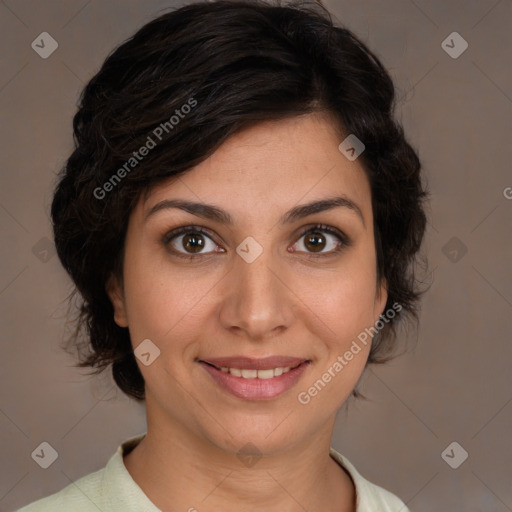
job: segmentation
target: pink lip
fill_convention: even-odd
[[[240,377],[235,377],[229,373],[225,373],[218,369],[203,361],[198,361],[201,365],[220,386],[236,397],[255,401],[272,399],[280,395],[295,385],[308,366],[309,361],[298,359],[294,359],[296,367],[281,375],[270,379],[261,379],[255,378],[247,379]],[[237,364],[241,363],[240,359],[232,358],[228,358],[233,359],[227,367],[247,369],[268,369],[277,367],[294,366],[293,364],[275,364],[273,358],[264,359],[259,361],[266,367],[261,367],[248,366],[247,363],[237,366],[232,362],[236,359]],[[286,362],[292,362],[292,358],[286,358]],[[257,364],[257,360],[252,360],[253,365]],[[229,360],[227,359],[222,359],[223,363]]]
[[[219,368],[224,367],[230,368],[263,370],[267,369],[271,369],[279,367],[294,367],[307,360],[306,359],[286,356],[272,356],[264,358],[253,358],[241,356],[233,356],[235,357],[211,358],[202,360],[202,362],[206,362]]]

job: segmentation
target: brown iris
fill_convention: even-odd
[[[196,233],[191,233],[193,234],[188,234],[183,237],[182,243],[184,248],[188,251],[194,253],[200,252],[201,249],[204,248],[205,242],[202,234]]]
[[[326,244],[325,238],[322,234],[318,233],[309,233],[305,238],[304,243],[307,248],[313,252],[318,252],[325,248],[325,242]]]

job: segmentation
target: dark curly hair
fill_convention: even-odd
[[[78,367],[92,367],[95,374],[111,364],[114,380],[125,394],[139,400],[144,400],[144,380],[135,360],[128,329],[117,326],[113,318],[113,307],[105,290],[110,276],[122,277],[123,249],[129,215],[140,198],[168,177],[181,175],[211,156],[230,136],[254,123],[322,111],[333,115],[344,135],[355,134],[366,146],[360,158],[371,185],[378,281],[386,278],[388,295],[386,310],[397,302],[403,308],[373,339],[368,363],[381,363],[390,359],[395,346],[396,324],[406,317],[418,319],[418,302],[421,294],[414,270],[426,225],[423,203],[428,194],[421,182],[419,158],[405,138],[402,126],[394,119],[395,93],[393,82],[378,58],[346,28],[335,26],[329,13],[322,6],[306,3],[276,5],[260,0],[220,0],[212,2],[201,1],[164,14],[145,25],[133,36],[113,51],[83,90],[73,122],[75,149],[61,170],[51,209],[56,248],[61,262],[77,286],[71,297],[79,298],[75,328],[69,343],[79,351]]]

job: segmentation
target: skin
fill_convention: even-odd
[[[146,383],[147,436],[124,460],[129,473],[158,508],[168,511],[196,509],[200,512],[224,510],[283,512],[324,511],[355,511],[355,490],[350,476],[328,455],[337,410],[349,396],[366,366],[370,343],[305,406],[298,401],[298,392],[305,391],[327,371],[364,329],[374,325],[384,311],[387,295],[384,283],[377,283],[371,195],[368,179],[359,161],[350,162],[337,148],[344,137],[327,114],[310,114],[290,119],[257,124],[231,137],[211,157],[179,178],[161,183],[139,202],[130,217],[126,240],[122,283],[112,277],[107,288],[114,307],[116,324],[129,329],[134,349],[145,339],[151,339],[161,353],[148,367],[137,361]],[[283,355],[311,359],[311,363],[293,388],[270,400],[254,401],[238,398],[221,389],[196,360],[237,355],[256,357]],[[160,210],[146,219],[147,212],[161,200],[177,198],[216,205],[234,218],[232,227],[174,208]],[[287,225],[278,220],[294,206],[343,194],[360,207],[364,222],[354,210],[344,207],[319,212]],[[164,235],[177,227],[193,225],[209,229],[201,257],[184,245],[186,233],[165,244]],[[339,252],[333,252],[339,239],[324,230],[320,257],[303,232],[318,223],[338,228],[352,241]],[[248,235],[263,247],[263,253],[249,265],[235,251]],[[241,463],[236,453],[250,441],[263,456],[250,468]],[[195,259],[184,259],[173,255],[172,248],[184,255],[192,254]]]

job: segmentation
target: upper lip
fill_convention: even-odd
[[[249,369],[261,370],[272,369],[282,367],[294,367],[304,362],[310,361],[308,359],[285,356],[273,356],[262,358],[253,358],[241,356],[235,356],[233,357],[227,357],[215,358],[201,359],[200,362],[208,363],[219,368],[226,368]]]

